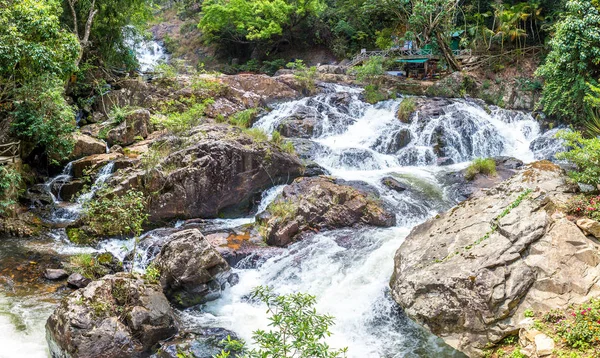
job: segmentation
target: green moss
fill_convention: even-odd
[[[78,245],[91,245],[97,242],[96,238],[90,235],[84,230],[80,228],[67,228],[66,231],[67,236],[70,241]]]

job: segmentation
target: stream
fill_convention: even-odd
[[[461,199],[448,185],[445,175],[465,168],[475,157],[510,156],[528,162],[549,157],[561,148],[552,138],[552,133],[543,133],[531,114],[484,106],[478,102],[459,99],[447,101],[443,106],[443,114],[438,116],[418,116],[410,123],[402,123],[395,115],[402,98],[371,105],[361,101],[361,90],[337,85],[325,85],[323,94],[279,104],[253,125],[271,133],[295,113],[311,113],[317,123],[310,137],[303,141],[311,149],[300,153],[327,170],[332,176],[346,180],[363,182],[376,189],[384,201],[396,211],[398,226],[390,228],[350,228],[318,233],[289,247],[256,267],[240,262],[235,269],[240,278],[239,284],[226,289],[221,298],[202,306],[178,312],[185,327],[221,327],[235,331],[242,338],[250,342],[253,330],[269,328],[264,306],[248,300],[249,293],[256,286],[269,285],[278,293],[307,292],[317,297],[317,311],[336,317],[328,343],[335,348],[348,347],[348,357],[464,357],[408,319],[391,298],[388,285],[394,263],[394,254],[414,226],[453,206]],[[48,357],[43,326],[57,301],[70,291],[43,282],[40,278],[12,278],[13,284],[2,270],[20,262],[46,260],[78,252],[110,251],[122,260],[134,241],[108,240],[98,248],[77,247],[66,241],[64,230],[58,229],[42,237],[26,239],[0,239],[0,283],[13,289],[0,291],[0,357]],[[253,216],[233,219],[204,220],[206,231],[232,228],[253,222]],[[401,192],[393,191],[381,183],[384,177],[393,177],[409,189]],[[259,211],[264,209],[282,189],[281,185],[264,192]],[[84,200],[93,200],[93,192],[68,205],[68,213],[78,212]],[[137,270],[143,270],[154,253],[145,252],[135,264]],[[97,180],[106,180],[112,173],[112,168],[106,168]],[[70,216],[61,217],[60,211],[54,220],[71,220]],[[399,144],[400,138],[410,138],[409,143]],[[59,192],[53,196],[62,205]],[[443,161],[452,165],[438,166]]]

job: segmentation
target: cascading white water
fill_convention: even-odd
[[[460,355],[407,319],[390,297],[388,283],[393,267],[393,255],[413,226],[456,202],[448,196],[438,178],[441,173],[460,169],[477,156],[511,155],[526,161],[539,159],[559,149],[549,133],[540,135],[540,129],[529,114],[492,108],[488,111],[476,103],[456,99],[445,105],[440,116],[417,117],[410,123],[401,123],[395,114],[401,99],[370,105],[360,101],[361,90],[330,84],[321,95],[280,104],[254,125],[270,133],[289,117],[301,112],[315,117],[317,124],[310,140],[316,145],[310,158],[339,179],[367,182],[397,214],[398,227],[384,228],[343,229],[320,233],[294,244],[280,254],[270,258],[257,268],[239,268],[240,283],[225,290],[223,297],[202,307],[179,312],[186,326],[213,326],[231,329],[249,342],[255,329],[269,329],[264,307],[247,299],[253,287],[270,284],[278,293],[305,292],[316,295],[318,312],[331,314],[336,317],[329,343],[335,347],[349,346],[349,357],[451,357]],[[0,343],[9,356],[47,357],[42,326],[53,306],[38,305],[36,310],[14,310],[25,327],[21,329],[0,313]],[[134,240],[108,240],[98,248],[76,247],[67,243],[63,231],[57,231],[50,249],[65,254],[108,250],[121,259],[133,248]],[[253,218],[207,220],[202,223],[203,230],[222,230],[253,222]],[[135,270],[142,271],[154,255],[151,239],[138,247],[142,259],[135,262]],[[258,211],[263,211],[284,187],[276,187],[265,192]],[[398,193],[381,183],[384,177],[393,177],[409,189]],[[112,165],[102,168],[92,190],[97,190],[113,171]],[[9,312],[15,301],[0,294],[0,306]],[[449,158],[456,164],[443,167],[435,165],[443,158]],[[77,199],[78,206],[93,197],[93,192]],[[157,233],[156,240],[165,239]]]
[[[440,211],[448,208],[454,203],[437,179],[439,172],[464,168],[467,162],[478,156],[513,156],[527,162],[534,160],[535,154],[529,148],[532,141],[541,134],[539,126],[529,114],[492,108],[489,112],[477,104],[461,100],[454,100],[444,107],[444,113],[438,117],[416,118],[409,124],[401,123],[395,115],[401,99],[370,105],[360,101],[360,91],[340,86],[330,86],[325,94],[279,105],[271,112],[257,121],[255,126],[270,133],[288,118],[299,112],[318,117],[319,124],[310,139],[319,145],[311,158],[334,176],[345,180],[366,182],[379,191],[383,199],[396,210],[399,226],[388,229],[341,229],[315,235],[311,238],[294,244],[282,254],[271,258],[257,269],[239,269],[240,284],[226,290],[222,298],[206,305],[202,311],[192,309],[184,312],[182,316],[187,325],[218,326],[234,330],[249,342],[255,329],[269,329],[264,307],[247,299],[253,287],[269,284],[277,293],[306,292],[317,296],[318,311],[336,316],[336,325],[332,328],[333,336],[327,341],[334,347],[349,347],[349,357],[442,357],[461,356],[439,340],[424,332],[402,314],[389,295],[388,282],[393,269],[393,255],[413,226]],[[411,189],[397,193],[381,183],[384,177],[396,178]],[[449,167],[437,167],[440,150],[456,164]],[[397,133],[403,129],[411,140],[394,148]],[[445,148],[436,148],[435,132]]]
[[[132,27],[128,26],[123,30],[125,35],[125,44],[135,52],[137,60],[139,64],[139,70],[142,72],[151,72],[157,65],[168,61],[169,57],[162,43],[161,43],[154,39],[149,40],[140,35],[139,32]]]
[[[79,216],[84,205],[93,198],[97,191],[101,189],[106,182],[111,176],[114,170],[114,162],[109,162],[99,171],[95,180],[90,190],[82,194],[76,199],[74,204],[66,205],[58,205],[57,209],[53,211],[49,221],[56,223],[67,223],[76,220]],[[71,164],[69,163],[65,169],[66,170]],[[60,200],[54,202],[60,204]],[[56,178],[63,176],[62,174]]]

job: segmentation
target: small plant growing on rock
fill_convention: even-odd
[[[243,352],[241,357],[248,358],[273,357],[289,358],[294,357],[306,357],[329,358],[346,357],[347,347],[337,350],[330,347],[323,340],[331,335],[329,328],[333,323],[333,316],[317,314],[315,307],[316,297],[308,294],[300,293],[285,295],[277,295],[268,287],[259,286],[252,292],[252,298],[260,300],[266,304],[270,322],[275,329],[268,332],[261,330],[255,331],[253,336],[257,349],[253,349]],[[226,358],[230,354],[224,350],[215,358]]]
[[[524,312],[524,316],[528,318],[534,317],[535,315],[534,311],[530,309],[528,309]]]
[[[263,142],[267,142],[269,139],[267,133],[266,133],[262,130],[258,128],[248,128],[250,129],[245,129],[243,132],[250,137],[256,142],[262,143]]]
[[[158,283],[158,282],[160,278],[160,270],[153,262],[149,265],[148,265],[145,271],[144,277],[148,282],[153,283]]]
[[[252,125],[252,121],[255,119],[258,112],[258,108],[251,108],[235,113],[230,119],[230,124],[243,128],[248,128]]]
[[[489,176],[494,176],[497,174],[496,169],[496,164],[494,160],[490,158],[485,159],[483,158],[476,158],[469,166],[466,170],[465,178],[469,180],[473,180],[477,174],[483,174]]]
[[[295,70],[294,77],[305,90],[309,94],[314,92],[316,88],[316,80],[318,76],[317,68],[315,66],[309,67],[306,66],[303,61],[298,59],[294,62],[290,62],[285,66],[289,68]]]
[[[414,98],[410,97],[408,98],[403,99],[399,106],[397,116],[399,120],[403,122],[407,122],[409,119],[412,113],[415,111],[416,107],[416,102]]]
[[[81,254],[75,255],[69,259],[69,263],[68,265],[69,269],[80,274],[85,277],[93,280],[101,277],[107,274],[108,270],[103,266],[99,264],[98,259],[89,253],[85,253]]]

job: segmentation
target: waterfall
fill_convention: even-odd
[[[329,344],[334,347],[349,347],[349,357],[443,357],[462,356],[408,320],[390,297],[388,283],[393,267],[393,255],[414,226],[439,212],[449,208],[457,202],[447,194],[439,176],[445,172],[460,170],[475,157],[512,156],[527,162],[533,161],[545,148],[535,148],[531,143],[542,135],[539,126],[529,113],[503,110],[495,107],[487,108],[477,102],[461,100],[449,100],[433,113],[418,113],[410,123],[402,123],[395,114],[403,98],[370,105],[362,101],[360,90],[339,86],[327,86],[323,94],[277,105],[274,110],[259,119],[254,126],[270,133],[284,128],[291,120],[295,126],[309,124],[312,131],[301,131],[315,146],[315,150],[308,156],[335,176],[344,180],[365,182],[376,189],[386,204],[394,208],[397,215],[397,227],[385,229],[373,228],[334,230],[317,234],[291,245],[288,250],[271,258],[256,269],[236,269],[241,279],[239,284],[226,290],[222,298],[205,305],[202,310],[187,310],[181,315],[187,326],[216,326],[234,330],[243,338],[250,342],[254,329],[269,329],[264,307],[247,299],[253,287],[269,284],[277,293],[306,292],[317,296],[317,310],[337,317]],[[398,192],[386,187],[381,181],[389,176],[407,186],[407,190]],[[442,161],[451,166],[438,166]]]
[[[50,222],[58,224],[70,223],[78,219],[85,204],[94,197],[97,191],[101,189],[105,183],[111,176],[114,170],[114,162],[110,162],[100,169],[94,182],[89,191],[80,195],[76,199],[74,204],[57,205],[57,207],[51,214],[50,219],[49,217]],[[62,202],[58,198],[55,204],[61,204]],[[70,168],[70,164],[64,169]],[[65,174],[62,174],[55,178],[60,177]],[[70,175],[67,179],[71,179]]]
[[[390,296],[388,283],[393,269],[395,252],[414,226],[456,204],[443,179],[445,174],[465,168],[472,159],[481,156],[513,156],[526,162],[550,158],[563,147],[554,137],[556,130],[543,133],[530,113],[502,109],[463,99],[439,100],[436,108],[418,113],[407,123],[401,122],[396,114],[403,98],[386,101],[373,105],[364,103],[360,89],[328,84],[319,95],[275,105],[272,111],[258,119],[254,126],[270,133],[276,130],[295,131],[312,150],[301,154],[329,171],[333,177],[349,181],[360,181],[377,191],[383,202],[397,214],[397,226],[390,228],[347,228],[316,233],[265,260],[260,266],[239,264],[234,270],[240,277],[239,284],[225,289],[221,298],[200,307],[179,312],[184,328],[219,327],[231,329],[248,342],[252,342],[252,332],[258,329],[271,330],[264,306],[248,298],[252,288],[261,285],[269,285],[278,293],[305,292],[316,296],[318,312],[335,316],[335,325],[331,327],[332,335],[327,341],[334,348],[349,347],[348,356],[353,358],[376,357],[464,357],[408,319]],[[142,272],[158,252],[171,232],[195,226],[205,233],[227,230],[255,222],[253,216],[230,219],[179,221],[172,227],[154,230],[143,235],[138,244],[134,265],[135,271]],[[84,203],[92,199],[113,172],[115,164],[109,163],[100,170],[90,192],[79,196],[69,207],[60,202],[60,183],[70,180],[70,167],[45,184],[49,191],[59,189],[55,198],[61,207],[55,213],[57,221],[76,220]],[[35,332],[31,339],[0,318],[0,329],[7,334],[0,337],[0,343],[5,343],[9,352],[17,352],[22,342],[43,341],[43,324],[52,307],[47,305],[29,321],[23,322]],[[135,240],[106,240],[94,248],[73,246],[65,241],[64,230],[53,233],[54,250],[61,253],[109,251],[122,260],[134,248]],[[283,191],[283,185],[264,191],[258,211],[262,211]],[[25,356],[47,356],[44,342],[27,345]],[[384,185],[384,178],[396,179],[407,190],[397,191]],[[0,295],[0,305],[10,305],[14,300]],[[19,310],[14,310],[19,317],[26,314]]]
[[[62,201],[60,197],[60,192],[63,185],[72,179],[72,162],[69,162],[64,168],[60,174],[55,177],[49,179],[43,184],[46,192],[52,197],[54,203],[58,203]],[[56,195],[53,193],[56,192]]]
[[[131,26],[126,26],[123,31],[125,38],[125,44],[135,52],[137,60],[139,64],[139,71],[144,72],[152,72],[157,65],[168,61],[169,57],[162,43],[154,39],[149,40],[140,35],[138,31]]]

